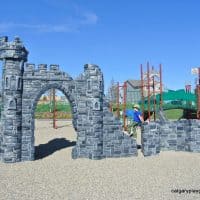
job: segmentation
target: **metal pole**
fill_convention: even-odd
[[[156,121],[156,106],[155,93],[155,78],[153,75],[153,94],[154,108],[154,121]],[[153,72],[154,68],[152,65],[152,70]]]
[[[197,119],[200,119],[200,85],[197,85]]]
[[[53,111],[53,89],[50,89],[49,91],[49,95],[50,105],[49,106],[51,114]]]
[[[198,83],[200,86],[200,66],[198,69]]]
[[[162,81],[162,66],[160,63],[160,108],[162,111],[163,101],[163,93],[162,84],[163,86]]]
[[[123,101],[123,123],[124,127],[123,125],[125,131],[126,129],[126,104],[127,90],[127,82],[124,82],[123,89],[124,90],[123,93],[124,94]]]
[[[149,62],[147,62],[147,77],[148,87],[147,85],[148,89],[148,114],[149,122],[151,117],[150,114],[150,75],[149,66]]]
[[[53,89],[53,128],[56,129],[57,128],[56,123],[56,110],[55,97],[55,89]]]
[[[112,102],[110,102],[110,112],[112,112]]]
[[[143,73],[143,69],[142,64],[140,65],[141,71],[141,98],[142,112],[143,118],[144,116],[144,86]]]
[[[117,116],[119,119],[120,115],[119,102],[119,81],[117,84]]]
[[[198,77],[197,92],[197,119],[200,119],[200,66],[198,69]]]

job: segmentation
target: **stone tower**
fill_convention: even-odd
[[[0,58],[3,62],[2,85],[2,103],[1,124],[2,130],[0,139],[1,145],[1,157],[2,161],[7,162],[16,162],[20,161],[21,157],[21,147],[22,125],[22,103],[23,81],[22,82],[23,74],[23,68],[24,64],[27,60],[28,51],[27,51],[18,37],[17,36],[13,42],[8,42],[8,38],[3,36],[0,40]]]

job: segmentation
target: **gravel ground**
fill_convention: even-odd
[[[70,122],[60,121],[58,123],[59,129],[52,129],[52,122],[48,121],[42,121],[36,120],[35,142],[37,155],[37,159],[34,161],[11,164],[0,163],[0,200],[44,200],[48,199],[59,200],[113,200],[169,200],[180,199],[195,200],[200,199],[200,172],[199,168],[200,164],[200,154],[196,153],[178,152],[162,152],[159,156],[143,157],[140,151],[138,157],[124,158],[114,158],[99,160],[80,159],[72,160],[71,155],[72,147],[75,143],[76,139],[76,134]],[[180,193],[182,194],[171,192],[175,189],[186,189],[188,190],[193,189],[198,190],[199,193]]]

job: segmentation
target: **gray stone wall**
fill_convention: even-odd
[[[122,125],[119,119],[113,116],[113,115],[114,114],[109,111],[109,105],[105,98],[104,100],[103,115],[103,155],[106,157],[120,157],[137,156],[138,154],[137,149],[137,145],[136,140],[127,135],[123,133],[122,129]]]
[[[200,152],[200,121],[195,119],[188,120],[184,119],[177,121],[168,121],[164,122],[164,123],[159,121],[147,123],[142,126],[142,150],[144,155],[146,156],[159,154],[160,151],[163,150],[186,151],[191,152]]]
[[[2,127],[2,123],[0,120],[0,161],[2,161],[3,155],[3,149],[2,144],[3,140],[2,142],[3,138],[2,132],[3,134]]]
[[[159,129],[160,127],[158,123],[152,122],[148,124],[144,123],[141,129],[141,136],[142,134],[141,140],[142,152],[144,156],[156,155],[156,154],[160,153],[160,129]]]

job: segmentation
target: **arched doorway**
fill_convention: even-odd
[[[24,105],[22,109],[22,123],[23,121],[22,128],[22,151],[21,158],[23,161],[28,160],[34,160],[35,158],[35,133],[34,135],[35,129],[35,118],[34,120],[35,111],[37,104],[39,100],[42,95],[43,94],[50,89],[54,88],[62,92],[68,100],[71,107],[72,115],[72,123],[75,130],[77,129],[76,124],[77,119],[76,112],[76,104],[75,99],[72,92],[69,91],[70,87],[68,86],[73,84],[73,82],[64,85],[59,83],[53,83],[41,85],[41,87],[36,90],[34,86],[33,89],[32,93],[28,96],[24,96],[23,99]]]
[[[51,154],[57,153],[62,157],[67,154],[68,154],[72,151],[72,147],[76,145],[77,134],[73,127],[72,120],[72,116],[71,107],[70,103],[65,95],[60,90],[54,89],[50,89],[43,94],[38,101],[35,108],[34,119],[34,123],[35,127],[34,132],[35,160],[42,159],[49,156],[55,156]],[[54,119],[55,116],[55,121]]]

